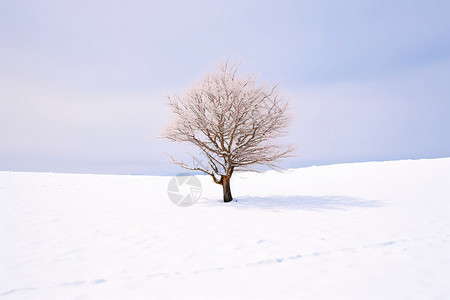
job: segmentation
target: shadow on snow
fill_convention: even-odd
[[[327,209],[344,210],[356,207],[380,207],[383,205],[380,201],[360,199],[342,196],[285,196],[273,195],[275,196],[263,197],[253,197],[251,196],[237,197],[230,203],[225,203],[221,200],[213,199],[206,199],[198,203],[199,205],[206,206],[232,206],[238,209],[257,209],[274,211],[275,210],[322,210]]]

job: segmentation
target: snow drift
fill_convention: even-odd
[[[6,299],[68,299],[239,298],[374,299],[449,299],[448,274],[450,267],[450,158],[425,160],[345,164],[289,170],[284,173],[236,173],[232,180],[233,195],[238,202],[221,203],[221,188],[206,176],[198,176],[202,185],[202,198],[195,205],[186,208],[175,206],[168,198],[167,187],[171,177],[0,172],[0,297]]]

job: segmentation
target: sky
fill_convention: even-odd
[[[239,75],[256,74],[261,83],[280,83],[280,91],[289,99],[294,120],[284,141],[297,146],[296,156],[282,162],[285,168],[349,162],[450,157],[450,33],[450,1],[331,1],[116,1],[83,0],[53,1],[2,0],[0,4],[0,170],[81,173],[170,175],[184,171],[171,163],[164,153],[181,154],[191,149],[188,145],[172,143],[158,137],[172,117],[165,96],[169,93],[181,94],[208,73],[215,71],[218,63],[229,57],[231,61],[241,63]]]

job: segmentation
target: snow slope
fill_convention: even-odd
[[[202,199],[195,205],[185,208],[175,206],[168,198],[167,187],[170,177],[93,175],[0,172],[0,299],[212,299],[233,298],[258,299],[450,299],[450,158],[425,160],[357,163],[295,169],[283,173],[236,173],[232,180],[232,192],[238,202],[220,203],[221,187],[213,183],[209,177],[199,176],[203,187]]]

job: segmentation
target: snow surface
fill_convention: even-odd
[[[202,299],[238,298],[255,299],[450,299],[450,158],[426,160],[345,164],[289,170],[285,173],[236,173],[232,180],[232,192],[238,202],[220,203],[221,187],[213,183],[210,177],[200,176],[203,189],[202,199],[195,205],[185,208],[175,206],[168,198],[167,187],[170,177],[0,172],[0,299],[151,299],[155,298]]]

